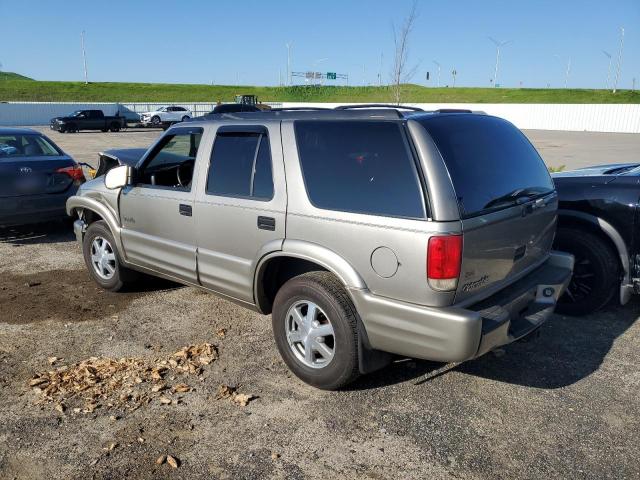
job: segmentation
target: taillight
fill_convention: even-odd
[[[445,236],[434,236],[429,239],[427,253],[427,277],[429,285],[435,290],[444,291],[456,290],[461,267],[462,247],[463,244],[461,235],[447,235]]]
[[[85,179],[82,168],[78,165],[73,166],[58,168],[55,173],[63,173],[68,175],[73,180],[76,185],[83,183]]]

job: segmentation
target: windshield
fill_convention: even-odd
[[[502,119],[485,115],[473,114],[439,114],[422,117],[418,119],[433,139],[446,165],[454,187],[463,219],[528,201],[535,197],[547,194],[554,190],[553,182],[541,157],[522,132],[510,123]]]
[[[39,135],[33,134],[26,134],[4,135],[0,134],[0,161],[7,158],[24,157],[35,157],[62,156],[63,154],[56,146],[47,139]]]

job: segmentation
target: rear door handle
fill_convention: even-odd
[[[183,204],[179,204],[179,211],[180,215],[192,217],[192,207],[191,205]]]
[[[258,230],[259,229],[267,230],[271,231],[275,231],[276,221],[275,223],[275,218],[262,216],[258,216],[257,223]]]

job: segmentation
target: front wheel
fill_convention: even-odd
[[[274,303],[272,318],[273,331],[277,347],[284,361],[292,372],[303,381],[313,386],[327,390],[336,390],[355,380],[359,375],[358,350],[357,314],[351,299],[335,276],[328,272],[320,271],[306,273],[293,278],[284,284],[277,293]]]
[[[116,292],[133,283],[139,278],[137,272],[131,270],[121,265],[115,241],[113,236],[106,222],[101,220],[91,224],[88,228],[83,241],[83,256],[90,275],[97,284],[106,290]]]
[[[562,314],[577,316],[585,315],[596,311],[611,301],[620,285],[620,271],[618,259],[614,251],[603,238],[587,230],[565,227],[560,227],[557,232],[554,248],[573,254],[575,258],[574,269],[570,283],[566,291],[559,300],[556,310]]]
[[[110,131],[113,132],[117,132],[120,130],[120,126],[117,122],[113,122],[110,127]]]
[[[160,126],[161,122],[161,121],[160,117],[156,115],[152,117],[151,122],[152,125],[158,127],[156,126]]]
[[[190,117],[186,115],[182,117],[181,121],[183,122],[187,120],[189,120]]]

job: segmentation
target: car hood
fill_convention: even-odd
[[[144,155],[148,150],[145,148],[131,148],[127,149],[111,149],[100,153],[100,156],[107,156],[113,159],[118,161],[118,163],[131,166],[135,166],[138,162]]]
[[[636,167],[640,166],[640,163],[619,163],[617,164],[609,164],[592,166],[570,171],[553,173],[551,176],[554,178],[579,177],[590,177],[608,175],[617,175],[628,171]]]
[[[131,148],[129,149],[113,149],[104,151],[99,153],[99,164],[95,176],[97,177],[103,175],[113,168],[120,165],[128,165],[134,168],[147,151],[147,149],[141,148]]]

